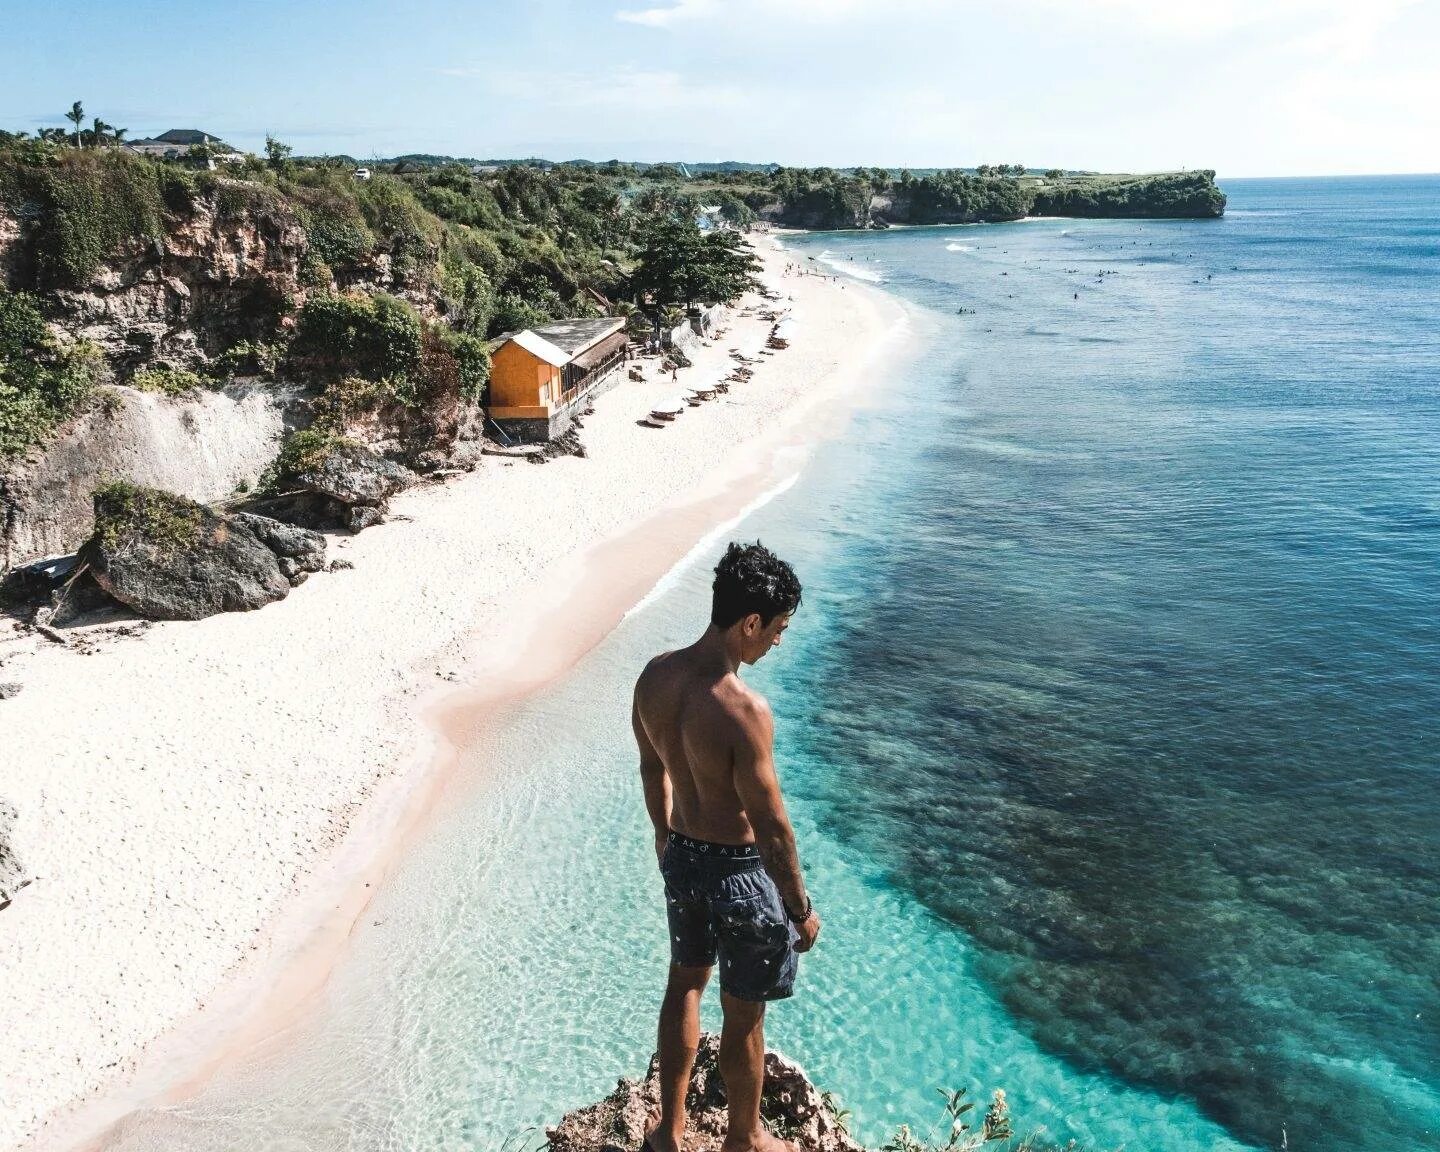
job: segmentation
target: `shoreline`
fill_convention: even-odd
[[[794,480],[815,442],[841,428],[857,405],[865,368],[891,341],[901,338],[909,311],[895,298],[873,287],[775,276],[787,256],[773,239],[756,245],[766,263],[766,281],[794,298],[800,332],[790,349],[756,364],[753,380],[735,386],[729,406],[703,405],[661,432],[635,430],[629,410],[647,407],[652,393],[673,391],[676,385],[625,381],[599,400],[582,434],[592,455],[516,472],[514,466],[488,463],[470,476],[440,488],[417,490],[396,501],[396,521],[351,540],[334,541],[361,571],[316,581],[264,613],[218,619],[221,646],[255,645],[261,622],[273,633],[287,608],[348,624],[348,632],[376,624],[363,610],[394,608],[376,596],[347,617],[340,589],[370,579],[409,593],[410,607],[445,597],[394,555],[407,546],[388,536],[469,531],[465,539],[423,540],[425,557],[464,544],[472,559],[492,559],[487,543],[527,579],[519,611],[504,602],[509,588],[490,585],[466,614],[450,594],[439,626],[400,654],[383,649],[388,689],[369,706],[382,736],[360,772],[352,765],[329,783],[335,808],[306,811],[298,829],[309,849],[279,862],[294,869],[289,882],[258,915],[258,926],[231,931],[209,951],[210,965],[174,979],[149,1006],[150,1037],[111,1041],[119,1061],[99,1067],[94,1057],[69,1083],[79,1088],[60,1101],[35,1078],[20,1081],[12,1107],[33,1109],[28,1132],[13,1112],[0,1130],[0,1146],[30,1149],[103,1146],[106,1131],[141,1103],[181,1099],[238,1056],[283,1043],[287,1029],[322,988],[352,929],[399,855],[464,786],[457,750],[496,710],[549,684],[602,639],[713,534]],[[558,510],[575,536],[559,551],[476,529],[459,506],[466,499],[546,498],[545,488],[605,502],[608,520],[573,505]],[[46,921],[65,924],[65,910],[47,898],[67,877],[35,858],[41,879],[4,913],[21,937]],[[752,353],[768,324],[734,315],[727,335],[698,351],[686,383],[730,367],[726,347]],[[151,919],[164,920],[166,908],[139,900],[146,915],[115,927],[93,957],[109,962],[110,971],[69,973],[98,981],[114,973],[116,945],[142,935],[152,946]],[[158,628],[137,644],[115,642],[90,660],[119,665],[173,637],[197,643],[206,623]],[[110,1018],[83,1007],[71,1012],[49,1054],[73,1057],[79,1040],[109,1032]],[[158,764],[152,747],[133,740],[130,768],[162,775],[193,771],[178,744],[164,741]],[[649,441],[690,474],[669,477],[610,451]],[[316,752],[300,706],[280,739],[295,760]],[[52,999],[58,979],[19,980],[18,1005]],[[251,862],[243,844],[203,857],[181,852],[185,865]],[[168,954],[188,955],[196,925],[168,926]],[[220,790],[211,811],[224,815],[226,802],[255,800],[251,786]],[[35,652],[35,665],[73,664],[80,658],[69,652]],[[648,486],[643,496],[594,490],[611,485]],[[189,733],[218,746],[223,760],[226,732]],[[92,854],[88,879],[104,884],[104,864]],[[286,686],[299,692],[323,693],[307,676]],[[149,820],[162,819],[165,800],[151,794]],[[292,789],[304,788],[308,763],[285,781]],[[26,805],[44,785],[6,794]],[[267,762],[258,748],[240,757],[260,769]],[[200,882],[194,894],[200,906],[216,884]],[[366,576],[389,546],[388,570]],[[271,817],[260,805],[243,813],[256,823]],[[538,534],[547,528],[522,515],[515,522]],[[357,658],[343,643],[331,659]],[[0,939],[0,961],[16,953]],[[63,798],[84,808],[89,794]],[[222,653],[201,672],[219,672]],[[10,1060],[28,1068],[22,1048]],[[213,954],[230,953],[217,970]]]

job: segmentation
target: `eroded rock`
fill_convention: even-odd
[[[96,581],[110,596],[147,618],[167,620],[197,620],[220,612],[253,610],[285,597],[291,586],[280,570],[276,554],[247,527],[221,517],[203,505],[169,493],[117,484],[102,489],[95,494],[96,533],[82,551]]]
[[[659,1109],[658,1058],[652,1058],[645,1080],[620,1079],[614,1092],[602,1102],[568,1113],[556,1127],[547,1130],[550,1152],[636,1152]],[[805,1152],[862,1152],[861,1146],[851,1139],[828,1104],[797,1064],[774,1052],[766,1052],[761,1115],[780,1136],[793,1141]],[[687,1098],[688,1123],[685,1152],[717,1152],[726,1132],[726,1095],[718,1066],[719,1038],[711,1033],[702,1037]]]
[[[298,474],[295,479],[302,487],[346,505],[365,505],[383,508],[391,496],[413,485],[417,480],[415,473],[353,442],[345,442],[336,446],[316,465]]]
[[[308,574],[320,571],[325,567],[327,542],[322,535],[314,531],[257,514],[241,512],[229,516],[230,522],[239,524],[248,529],[276,555],[282,573],[294,584],[298,584]]]
[[[253,610],[285,597],[291,588],[325,565],[325,540],[316,533],[254,514],[220,515],[205,506],[170,493],[115,483],[95,493],[96,532],[81,554],[97,584],[112,598],[151,619],[196,620],[221,612]]]

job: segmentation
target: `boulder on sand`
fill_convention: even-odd
[[[348,506],[362,505],[383,508],[389,497],[416,483],[417,477],[412,471],[377,454],[362,445],[349,441],[340,441],[315,464],[297,473],[296,480],[302,487]]]
[[[320,533],[256,514],[243,512],[231,515],[228,519],[232,525],[238,524],[251,532],[276,555],[279,569],[293,587],[303,582],[309,574],[323,569],[326,561],[326,540]]]
[[[546,1129],[550,1152],[636,1152],[659,1111],[659,1058],[652,1058],[645,1080],[620,1079],[614,1092],[602,1102],[571,1112],[554,1128]],[[762,1116],[776,1134],[794,1142],[804,1152],[863,1152],[860,1145],[851,1139],[827,1101],[811,1083],[799,1066],[774,1052],[766,1052],[761,1106]],[[702,1036],[686,1101],[687,1113],[686,1152],[718,1152],[727,1128],[726,1096],[718,1065],[719,1038],[712,1034]]]
[[[312,528],[343,528],[353,532],[383,522],[390,496],[418,482],[419,478],[413,471],[376,453],[356,442],[341,437],[307,431],[296,435],[290,448],[281,452],[281,487],[287,490],[279,496],[262,496],[251,504],[290,522]]]
[[[198,503],[168,492],[115,482],[95,492],[96,532],[80,553],[98,584],[112,597],[147,618],[197,620],[220,612],[252,610],[285,597],[293,585],[323,565],[324,538],[259,516],[223,516]]]

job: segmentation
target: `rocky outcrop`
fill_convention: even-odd
[[[358,444],[344,442],[330,452],[315,466],[299,473],[296,478],[298,483],[309,490],[349,506],[367,505],[384,508],[390,496],[414,484],[417,478],[410,470],[383,457]]]
[[[56,331],[97,346],[120,371],[159,361],[193,367],[242,339],[269,339],[291,307],[305,296],[299,274],[308,246],[306,234],[291,206],[248,185],[223,183],[214,195],[194,198],[186,211],[170,214],[162,240],[136,236],[106,258],[83,282],[54,288]],[[12,287],[29,288],[26,220],[11,213],[0,227],[0,262]]]
[[[323,566],[325,542],[318,534],[255,515],[222,516],[204,506],[166,492],[115,485],[95,493],[96,532],[80,554],[97,584],[111,597],[149,619],[196,620],[221,612],[252,610],[284,598],[292,587]]]
[[[17,810],[7,801],[0,797],[0,908],[4,908],[19,890],[28,884],[31,878],[16,855],[12,846],[12,836],[18,817]]]
[[[322,456],[282,478],[282,487],[286,489],[283,495],[257,498],[252,505],[287,522],[320,529],[340,528],[356,532],[383,522],[392,496],[418,482],[417,473],[374,452],[357,442],[343,439],[326,448]]]
[[[547,1130],[550,1152],[636,1152],[659,1111],[658,1059],[652,1058],[645,1080],[620,1079],[614,1092],[600,1103],[569,1113],[556,1127]],[[796,1143],[803,1152],[862,1152],[861,1146],[852,1140],[829,1105],[799,1066],[774,1052],[766,1052],[761,1115],[779,1135]],[[701,1040],[687,1098],[687,1152],[717,1152],[726,1132],[726,1096],[718,1065],[719,1037],[705,1034]]]
[[[304,415],[304,396],[299,390],[237,383],[224,390],[177,398],[118,388],[38,450],[0,471],[0,572],[40,557],[72,553],[93,531],[92,493],[104,482],[117,479],[175,492],[201,502],[218,500],[255,481],[274,458],[285,430]]]
[[[321,571],[325,566],[327,544],[325,538],[316,532],[252,513],[237,513],[228,517],[230,525],[246,529],[275,554],[280,572],[292,586],[298,586],[312,573]]]
[[[1030,211],[1030,215],[1096,218],[1211,218],[1222,216],[1226,205],[1226,195],[1215,183],[1213,169],[1130,176],[1080,177],[1043,185],[1037,190]]]

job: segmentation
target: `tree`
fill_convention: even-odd
[[[672,219],[658,220],[649,228],[639,262],[630,279],[630,291],[638,299],[648,296],[653,307],[683,302],[687,307],[696,301],[727,302],[741,295],[754,285],[759,263],[740,238],[729,231],[702,234],[694,220]]]
[[[1027,170],[1025,165],[1021,164],[1015,164],[1011,166],[1011,173],[1017,177],[1025,175]]]
[[[1065,173],[1063,169],[1057,168],[1051,168],[1046,171],[1045,175],[1047,179],[1059,179],[1064,177]]]
[[[66,114],[66,118],[74,123],[74,141],[77,148],[81,146],[80,138],[81,126],[85,117],[85,113],[81,101],[77,100],[73,103],[70,111]]]
[[[91,136],[93,146],[98,148],[103,146],[108,135],[114,127],[97,116],[93,118]]]
[[[991,175],[992,169],[991,164],[983,163],[976,167],[976,174],[981,177],[987,177]]]
[[[283,143],[271,135],[267,133],[265,144],[265,151],[268,163],[272,169],[283,169],[288,163],[293,150],[292,146]]]

